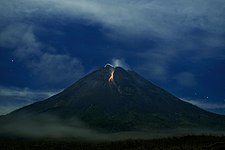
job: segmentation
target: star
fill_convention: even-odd
[[[14,63],[14,59],[12,59],[11,62]]]
[[[208,97],[207,95],[206,99],[210,98]]]

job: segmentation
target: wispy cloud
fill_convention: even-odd
[[[8,105],[6,106],[0,106],[0,115],[5,115],[15,110],[20,108],[21,107],[25,105]]]
[[[33,31],[35,26],[29,24],[19,23],[17,24],[9,25],[3,29],[0,33],[0,46],[3,47],[13,49],[15,57],[22,62],[24,62],[28,69],[38,78],[46,83],[52,84],[63,83],[69,84],[74,81],[80,78],[83,73],[83,67],[81,62],[77,57],[72,57],[68,54],[58,53],[57,50],[50,46],[37,40],[37,39]]]
[[[182,72],[178,74],[173,78],[177,81],[177,83],[180,85],[186,87],[192,87],[196,85],[197,83],[197,82],[193,73],[187,72]]]
[[[217,33],[225,32],[224,26],[225,24],[223,15],[225,11],[223,7],[225,3],[223,0],[219,0],[213,1],[209,0],[187,1],[183,0],[179,1],[175,0],[168,1],[164,0],[144,0],[140,1],[132,0],[117,0],[113,1],[107,0],[66,0],[62,1],[58,0],[41,0],[37,1],[23,0],[19,1],[13,0],[9,1],[3,0],[1,3],[1,18],[9,19],[9,17],[18,18],[27,18],[45,14],[45,17],[51,17],[56,15],[77,18],[82,18],[93,22],[94,23],[100,23],[104,26],[118,32],[127,33],[135,33],[135,35],[151,35],[159,37],[172,37],[180,35],[180,31],[184,33],[193,28],[197,28]]]
[[[169,68],[171,67],[170,65],[175,59],[176,61],[176,53],[175,51],[168,48],[162,47],[161,46],[159,47],[154,49],[148,50],[143,51],[145,52],[138,52],[137,56],[141,59],[144,60],[144,64],[140,67],[136,69],[140,70],[146,74],[152,79],[163,81],[167,80],[169,76]]]
[[[35,91],[28,88],[20,88],[10,87],[12,88],[4,87],[0,86],[0,96],[7,97],[16,97],[20,99],[25,99],[29,101],[33,101],[35,99],[40,98],[44,98],[49,97],[55,94],[61,90],[54,91],[56,90],[48,91],[41,91],[35,90]]]
[[[201,108],[210,110],[215,109],[225,109],[225,104],[221,103],[216,103],[208,102],[204,101],[204,102],[200,100],[195,100],[183,99],[182,97],[182,100],[197,106]]]
[[[134,38],[135,39],[141,38],[150,39],[145,42],[153,42],[157,43],[153,49],[138,49],[137,59],[143,60],[143,64],[137,67],[144,66],[139,70],[144,70],[151,78],[161,80],[166,80],[170,73],[171,64],[174,63],[175,57],[184,56],[191,61],[199,61],[207,59],[224,59],[225,55],[224,48],[225,18],[223,14],[225,14],[225,0],[199,0],[195,1],[179,0],[181,1],[173,0],[143,0],[139,1],[135,0],[65,0],[41,0],[37,1],[27,0],[10,0],[12,1],[2,0],[0,3],[0,27],[4,27],[15,22],[24,22],[27,20],[41,17],[47,20],[54,17],[58,20],[64,21],[69,18],[73,20],[79,19],[84,20],[86,24],[91,25],[96,24],[107,30],[101,30],[108,36],[121,40]],[[37,40],[35,46],[41,47]],[[77,59],[72,62],[78,62],[78,58],[72,58],[70,59]],[[79,63],[75,63],[78,69],[80,67]],[[32,40],[32,35],[27,34],[26,36],[30,36]],[[13,34],[18,31],[13,30]],[[75,64],[70,62],[68,64]],[[51,79],[48,81],[55,81]],[[66,18],[65,20],[61,18]],[[68,62],[64,60],[63,62]]]
[[[6,114],[12,111],[21,107],[32,103],[37,101],[46,99],[47,98],[56,94],[62,90],[52,90],[46,91],[38,90],[34,90],[27,88],[8,87],[6,87],[0,86],[0,115]]]
[[[107,0],[66,0],[62,1],[58,0],[41,0],[37,1],[23,0],[19,2],[15,0],[9,1],[3,0],[1,7],[2,9],[1,18],[13,17],[28,18],[39,14],[47,14],[44,16],[49,16],[57,14],[62,15],[66,15],[72,17],[77,17],[101,23],[105,26],[113,29],[131,33],[136,32],[149,34],[157,36],[173,36],[177,34],[181,31],[185,32],[186,28],[197,27],[219,33],[224,30],[224,19],[221,15],[223,14],[225,1],[221,0],[213,1],[209,0],[187,1],[183,0],[179,1],[173,0],[169,1],[163,0],[144,0],[140,1],[132,0],[117,0],[113,1]]]

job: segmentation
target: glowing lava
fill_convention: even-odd
[[[114,80],[114,72],[113,70],[109,79],[109,83],[110,82]]]

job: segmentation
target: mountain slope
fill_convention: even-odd
[[[127,71],[120,67],[114,67],[107,65],[91,73],[60,93],[43,101],[41,101],[17,110],[1,118],[4,123],[16,122],[20,117],[30,120],[37,120],[41,124],[45,124],[47,120],[43,121],[44,116],[51,116],[51,118],[57,118],[57,122],[60,121],[73,127],[77,125],[77,120],[81,121],[86,127],[100,131],[109,132],[132,131],[151,131],[157,129],[163,129],[167,130],[183,128],[189,130],[194,129],[224,131],[225,123],[225,117],[223,116],[207,112],[193,105],[182,101],[161,88],[156,86],[133,71]],[[23,119],[19,119],[23,125]]]

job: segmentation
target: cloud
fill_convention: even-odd
[[[32,90],[28,88],[7,87],[0,86],[0,100],[1,98],[0,105],[0,115],[6,114],[12,111],[21,107],[32,103],[41,100],[43,100],[56,94],[62,90],[52,90],[46,91],[36,90]]]
[[[19,99],[27,99],[29,101],[34,101],[31,99],[44,98],[49,97],[57,93],[59,91],[55,92],[57,91],[34,91],[28,88],[14,88],[16,87],[9,88],[0,86],[0,96],[9,97],[17,97]]]
[[[192,73],[188,72],[182,72],[180,73],[173,78],[177,81],[177,83],[180,85],[186,87],[192,87],[196,85],[197,83],[197,82],[194,75]]]
[[[145,63],[141,66],[136,69],[142,71],[146,75],[152,79],[160,81],[166,81],[169,77],[170,71],[169,73],[170,64],[172,64],[176,59],[177,61],[177,56],[175,51],[168,49],[164,47],[160,46],[160,48],[156,48],[151,50],[146,50],[143,52],[138,52],[137,57],[143,61]]]
[[[160,64],[155,64],[151,62],[146,62],[150,64],[146,64],[143,66],[142,67],[143,72],[145,72],[149,78],[150,77],[152,79],[156,80],[163,81],[167,80],[168,76],[168,72],[166,68],[167,67]]]
[[[19,23],[9,25],[3,29],[0,33],[0,46],[14,50],[14,54],[17,59],[24,63],[31,72],[40,79],[41,83],[43,81],[46,83],[52,84],[65,83],[65,85],[70,84],[76,80],[80,78],[83,73],[83,67],[81,62],[77,57],[72,57],[68,54],[58,53],[56,49],[37,40],[33,30],[34,30],[35,26],[29,24]]]
[[[173,63],[176,56],[185,56],[185,58],[191,61],[201,61],[207,59],[225,59],[225,54],[224,49],[225,19],[223,15],[225,12],[224,5],[225,7],[225,0],[218,0],[214,1],[208,0],[189,1],[183,0],[178,1],[174,0],[167,1],[165,0],[143,0],[139,1],[135,0],[117,0],[113,1],[107,0],[38,0],[40,1],[22,0],[18,1],[14,0],[9,1],[5,0],[0,1],[0,22],[3,27],[14,22],[27,22],[27,20],[40,20],[40,15],[43,20],[53,19],[64,22],[67,20],[81,20],[88,25],[96,25],[100,26],[105,34],[118,40],[127,41],[123,39],[136,39],[138,44],[138,39],[146,39],[146,43],[153,41],[156,45],[151,49],[142,49],[141,46],[138,50],[137,59],[144,60],[138,67],[146,73],[153,79],[164,81],[170,77],[171,64]],[[36,42],[36,44],[30,47],[36,46],[41,47],[40,43]],[[32,35],[27,34],[30,38],[28,39],[32,39]]]
[[[215,109],[224,109],[225,108],[225,104],[220,103],[216,103],[204,102],[200,100],[196,100],[182,99],[182,100],[197,106],[201,108],[210,110]]]
[[[78,58],[73,58],[68,55],[64,54],[53,54],[45,53],[40,57],[39,62],[31,62],[33,63],[29,64],[29,68],[31,68],[36,76],[37,76],[41,79],[45,79],[44,83],[45,82],[54,83],[54,84],[64,82],[69,83],[73,82],[81,77],[83,72],[83,68],[81,63]]]
[[[10,24],[4,28],[1,29],[0,40],[0,44],[2,47],[9,48],[13,48],[21,46],[31,47],[35,50],[38,48],[40,43],[37,42],[34,36],[32,29],[33,28],[32,25],[29,25],[21,23],[17,23],[15,24]]]
[[[225,31],[224,26],[225,24],[223,15],[225,2],[222,0],[213,1],[209,0],[187,1],[183,0],[179,1],[173,0],[169,1],[163,0],[144,0],[140,1],[132,0],[117,0],[113,1],[107,0],[66,0],[62,1],[58,0],[43,0],[35,1],[23,0],[19,1],[13,0],[9,1],[3,0],[1,3],[1,18],[8,18],[12,17],[17,18],[17,17],[27,19],[36,16],[46,14],[42,17],[52,17],[58,15],[59,17],[64,16],[75,18],[81,18],[96,23],[100,23],[104,26],[113,30],[126,33],[145,34],[160,37],[177,36],[181,32],[185,32],[191,28],[200,28],[211,32],[220,33]]]
[[[3,115],[5,115],[13,111],[22,107],[23,106],[25,105],[9,105],[7,106],[0,106],[0,116]]]
[[[124,59],[120,59],[114,58],[112,60],[112,65],[115,67],[121,67],[125,69],[130,69],[130,66],[126,63]]]

